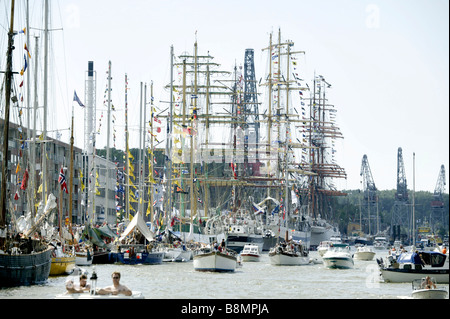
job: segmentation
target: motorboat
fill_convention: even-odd
[[[326,252],[322,258],[324,263],[327,268],[338,269],[350,269],[354,267],[354,263],[353,258],[350,252],[350,248],[348,245],[342,246],[337,246],[335,245]]]
[[[384,250],[389,248],[389,243],[386,237],[382,236],[376,236],[374,239],[373,245],[375,249],[380,250]]]
[[[413,299],[446,299],[448,295],[448,291],[444,288],[436,287],[436,283],[434,278],[430,277],[424,277],[426,278],[416,279],[412,281],[412,290],[413,288],[412,295]]]
[[[194,251],[193,262],[194,270],[199,271],[222,272],[234,272],[237,266],[237,254],[234,250],[228,249],[222,250],[216,249],[206,246]]]
[[[269,257],[271,265],[306,265],[310,263],[309,253],[305,246],[300,242],[294,240],[290,240],[290,241],[279,243],[269,251]]]
[[[360,246],[356,248],[356,252],[354,254],[354,259],[357,260],[369,261],[373,260],[374,257],[376,253],[375,253],[371,247],[367,246]]]
[[[247,262],[256,262],[260,261],[261,257],[260,249],[258,245],[252,244],[248,244],[244,246],[244,248],[241,253],[242,261]]]
[[[397,255],[392,254],[384,258],[376,259],[382,276],[385,282],[392,282],[396,283],[403,282],[411,282],[416,279],[420,279],[427,276],[434,277],[437,283],[442,284],[449,284],[449,264],[446,262],[447,256],[441,252],[431,251],[416,251],[412,252],[403,252]]]

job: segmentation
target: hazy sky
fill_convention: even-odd
[[[242,65],[246,48],[254,48],[257,79],[264,77],[265,59],[261,50],[268,45],[269,33],[281,30],[283,37],[294,41],[296,49],[305,51],[306,70],[300,70],[304,79],[312,80],[314,72],[323,75],[332,85],[328,97],[338,110],[336,122],[345,138],[337,144],[337,162],[346,169],[348,179],[337,183],[339,188],[352,189],[361,187],[360,169],[363,155],[367,155],[377,189],[396,189],[397,165],[397,148],[402,147],[408,187],[413,188],[413,151],[416,155],[416,190],[434,191],[441,164],[445,165],[448,182],[449,155],[449,5],[447,0],[392,0],[386,1],[374,0],[256,1],[168,0],[164,1],[72,0],[52,1],[51,29],[64,29],[52,31],[52,62],[56,74],[52,81],[57,106],[53,120],[59,129],[69,127],[74,89],[84,101],[85,75],[89,61],[93,61],[97,76],[97,107],[102,108],[108,62],[112,61],[113,89],[112,102],[119,110],[124,108],[124,75],[129,74],[129,91],[130,123],[137,122],[139,111],[139,83],[153,81],[155,102],[167,99],[167,92],[163,88],[170,80],[170,46],[173,45],[176,56],[185,51],[192,53],[196,36],[201,55],[209,52],[222,67],[231,71],[235,63]],[[0,44],[4,53],[10,1],[4,0],[0,6],[2,38]],[[33,0],[30,5],[35,28],[42,28],[42,0]],[[83,147],[83,112],[76,104],[76,145]],[[24,13],[18,13],[15,29],[20,30],[24,24]],[[25,0],[16,0],[16,10],[23,11]],[[122,134],[118,128],[117,147],[123,147]],[[106,124],[103,119],[101,136],[105,136]],[[69,136],[67,129],[61,138],[68,142]],[[39,30],[31,30],[32,35],[39,34]],[[33,53],[34,39],[29,46]],[[101,116],[97,112],[97,127]],[[106,143],[100,138],[99,147]]]

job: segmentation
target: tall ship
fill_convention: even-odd
[[[315,75],[311,84],[305,81],[304,66],[301,58],[306,52],[295,50],[293,41],[283,39],[279,29],[277,40],[270,33],[269,46],[262,50],[268,53],[267,71],[263,81],[260,85],[266,88],[265,108],[263,108],[261,124],[265,126],[262,131],[267,133],[258,144],[266,147],[265,152],[261,152],[266,164],[261,169],[267,182],[267,197],[258,206],[268,203],[272,203],[266,222],[271,231],[277,234],[283,234],[287,231],[291,239],[303,241],[308,249],[317,247],[321,241],[329,240],[331,236],[340,236],[338,229],[332,224],[333,216],[330,203],[331,196],[346,196],[333,185],[336,178],[346,178],[345,170],[337,164],[335,156],[335,141],[343,136],[336,124],[336,107],[328,102],[327,93],[331,86],[322,75]]]
[[[323,241],[330,240],[331,237],[340,237],[340,233],[333,221],[333,214],[330,202],[331,198],[337,196],[346,196],[346,193],[338,190],[334,183],[335,179],[340,178],[346,179],[347,175],[344,168],[340,167],[336,161],[335,154],[337,152],[335,144],[337,139],[344,138],[339,128],[336,124],[336,118],[337,110],[335,106],[329,103],[327,96],[327,91],[331,88],[331,84],[321,75],[315,75],[310,100],[310,121],[307,127],[307,138],[311,147],[309,154],[311,177],[307,182],[303,192],[309,199],[309,212],[311,228],[311,246],[316,247]]]
[[[158,183],[163,191],[151,215],[153,224],[169,224],[180,231],[181,237],[205,243],[220,242],[223,237],[233,246],[238,247],[250,242],[264,242],[266,251],[288,233],[288,237],[300,242],[308,249],[340,233],[331,223],[332,217],[329,201],[331,196],[341,196],[345,194],[337,190],[333,183],[334,178],[346,178],[345,170],[335,162],[335,140],[343,137],[335,123],[336,108],[327,101],[326,92],[331,86],[322,76],[314,76],[312,86],[305,81],[300,56],[306,52],[295,50],[293,41],[283,39],[279,30],[276,41],[270,33],[269,45],[262,50],[267,54],[266,74],[257,85],[252,49],[246,49],[243,66],[235,66],[232,72],[222,71],[210,53],[199,55],[197,40],[194,45],[194,54],[184,53],[178,56],[171,53],[172,65],[170,85],[166,86],[170,93],[170,104],[165,114],[153,119],[151,123],[159,122],[158,118],[166,118],[166,146],[164,150],[164,170]],[[258,86],[264,90],[264,100],[259,97]],[[161,114],[160,110],[154,107],[152,114]]]
[[[28,186],[28,182],[33,183],[34,179],[35,169],[32,162],[30,172],[25,170],[22,181],[15,194],[13,188],[9,182],[11,178],[11,171],[8,167],[10,163],[10,143],[9,139],[10,133],[10,119],[14,116],[11,110],[11,102],[18,107],[17,88],[14,84],[13,73],[12,56],[14,45],[14,37],[21,34],[14,29],[14,17],[15,1],[11,0],[11,6],[10,25],[8,33],[8,41],[5,78],[2,82],[5,86],[0,92],[5,92],[4,101],[4,119],[1,123],[2,129],[2,163],[0,193],[0,287],[40,284],[46,282],[50,273],[52,249],[48,248],[48,243],[42,236],[41,227],[46,218],[56,207],[56,197],[52,194],[46,196],[45,187],[42,196],[42,202],[35,211],[34,193],[29,193],[31,212],[26,216],[17,216],[13,201],[19,197],[19,193],[35,192],[34,185]],[[46,25],[44,33],[45,37],[45,63],[47,63],[48,31],[48,1],[45,1],[45,17]],[[29,60],[25,54],[25,64],[19,76],[24,76]],[[20,171],[20,160],[16,164],[16,173]],[[30,149],[34,150],[35,144],[34,139]],[[23,166],[28,167],[28,163],[21,162]],[[46,88],[47,76],[43,87]],[[44,99],[45,106],[48,101]]]

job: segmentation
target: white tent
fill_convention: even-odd
[[[120,237],[119,241],[121,241],[127,236],[136,228],[143,234],[148,241],[150,241],[154,239],[154,233],[150,231],[145,222],[142,215],[142,212],[138,212],[134,217]]]

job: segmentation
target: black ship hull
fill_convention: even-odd
[[[44,283],[47,281],[50,272],[51,262],[51,249],[46,250],[38,253],[12,255],[1,253],[0,256],[0,287],[8,287],[39,284]]]

